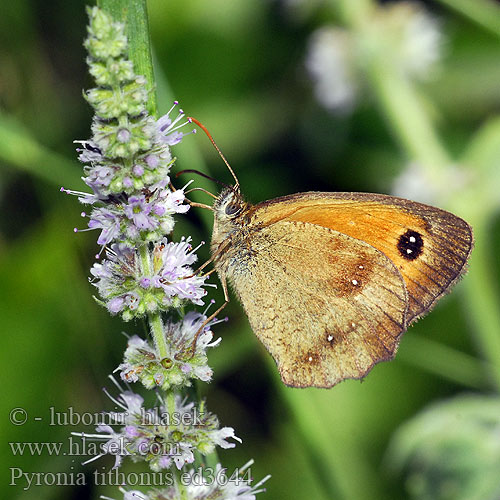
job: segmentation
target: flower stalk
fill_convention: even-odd
[[[262,483],[252,488],[250,476],[226,480],[224,470],[218,463],[214,470],[225,483],[209,481],[210,470],[204,470],[202,484],[190,485],[189,478],[196,478],[195,457],[213,454],[217,447],[232,448],[239,439],[231,427],[222,427],[217,417],[206,409],[204,401],[189,401],[186,391],[197,380],[209,382],[213,376],[206,354],[207,349],[217,346],[221,339],[213,340],[212,328],[219,320],[207,321],[209,305],[202,313],[189,309],[189,305],[203,305],[207,292],[206,277],[195,271],[197,246],[193,249],[190,236],[175,242],[170,239],[175,223],[175,216],[189,211],[183,189],[174,189],[170,182],[169,173],[174,161],[169,149],[193,131],[184,132],[189,123],[176,101],[167,113],[157,120],[153,114],[156,107],[152,81],[135,72],[136,62],[128,57],[149,54],[149,47],[138,50],[137,41],[129,45],[126,33],[133,39],[135,31],[117,19],[130,20],[135,7],[142,5],[141,13],[145,16],[145,2],[112,1],[115,18],[97,7],[88,9],[90,21],[85,45],[89,54],[87,61],[98,86],[85,92],[84,96],[95,111],[91,140],[77,142],[80,161],[84,164],[84,180],[90,192],[61,191],[77,196],[80,202],[89,207],[89,213],[81,213],[88,221],[88,228],[74,231],[98,230],[99,256],[91,271],[91,282],[97,289],[96,301],[114,315],[120,315],[125,322],[143,318],[148,320],[151,338],[143,339],[136,335],[130,336],[123,361],[117,368],[121,382],[112,379],[119,395],[106,394],[121,411],[106,413],[108,423],[97,426],[97,434],[82,434],[86,438],[100,442],[100,453],[86,462],[92,462],[107,454],[115,455],[115,469],[126,459],[145,462],[153,473],[169,469],[173,482],[164,488],[144,493],[121,489],[125,498],[159,499],[164,498],[254,498]],[[158,405],[146,408],[143,398],[129,387],[135,382],[157,392]]]

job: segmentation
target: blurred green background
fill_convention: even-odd
[[[395,187],[419,195],[466,218],[476,229],[476,246],[468,275],[427,317],[408,330],[395,361],[378,365],[363,382],[349,380],[330,390],[293,390],[282,386],[271,359],[254,337],[236,299],[225,309],[230,321],[215,328],[224,341],[209,357],[216,373],[213,383],[199,387],[223,425],[234,427],[244,443],[219,455],[230,471],[254,457],[252,473],[257,480],[270,473],[265,496],[272,499],[500,499],[500,375],[499,226],[497,214],[500,203],[500,6],[487,0],[444,0],[419,4],[437,23],[439,57],[435,68],[422,83],[400,69],[417,60],[429,39],[417,37],[417,51],[401,55],[398,31],[410,16],[384,16],[397,2],[294,0],[153,0],[148,3],[160,109],[166,113],[173,98],[208,127],[239,177],[243,192],[251,202],[306,190],[392,192]],[[90,138],[91,111],[82,98],[82,89],[94,86],[87,73],[82,43],[86,30],[85,2],[20,0],[0,5],[0,201],[2,209],[0,243],[1,407],[1,497],[24,499],[97,499],[101,494],[121,499],[117,488],[94,488],[90,483],[92,469],[108,470],[112,462],[106,459],[82,467],[83,457],[28,453],[14,456],[8,442],[68,442],[68,432],[86,430],[85,426],[49,426],[49,408],[95,413],[113,407],[100,388],[109,384],[107,377],[120,362],[126,339],[120,332],[143,333],[144,326],[109,317],[91,298],[94,291],[87,278],[96,250],[96,233],[73,234],[73,226],[84,227],[76,199],[61,195],[58,187],[84,188],[72,140]],[[317,83],[308,70],[315,30],[327,26],[339,30],[351,49],[342,54],[358,92],[350,105],[327,109],[316,96]],[[231,177],[204,135],[196,134],[175,148],[176,168],[203,168],[217,178],[230,183]],[[30,486],[25,478],[11,479],[19,473],[86,472],[87,486]],[[211,214],[195,209],[176,226],[176,236],[191,234],[195,242],[210,239]],[[9,422],[9,412],[18,406],[27,410],[28,422],[18,427]],[[200,259],[208,257],[207,245],[200,252]],[[124,471],[139,469],[127,463]]]

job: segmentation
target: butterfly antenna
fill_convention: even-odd
[[[231,186],[216,179],[204,173],[194,169],[184,169],[176,174],[176,178],[185,173],[195,173],[216,183],[225,187],[226,187],[230,188]]]
[[[192,117],[188,117],[188,122],[193,122],[197,125],[203,130],[210,140],[220,156],[226,165],[236,182],[234,188],[237,189],[239,188],[239,182],[233,170],[223,154],[207,129],[203,124],[196,119]]]

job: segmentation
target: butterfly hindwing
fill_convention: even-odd
[[[244,245],[235,240],[224,260],[226,265],[218,270],[222,278],[228,277],[241,301],[249,318],[252,328],[276,361],[283,381],[288,385],[298,387],[330,387],[347,378],[362,378],[377,362],[394,358],[401,333],[406,329],[407,313],[407,295],[404,281],[399,271],[384,254],[369,244],[337,231],[301,221],[280,221],[271,225],[260,227]]]

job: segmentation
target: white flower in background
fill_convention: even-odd
[[[386,36],[388,44],[387,51],[394,61],[395,65],[407,76],[423,80],[430,79],[442,55],[443,39],[437,19],[426,11],[420,4],[411,2],[400,2],[380,10],[375,27],[378,32],[378,36]]]
[[[375,58],[381,59],[390,70],[396,70],[406,77],[424,80],[432,76],[442,55],[442,37],[437,20],[426,12],[419,4],[411,2],[401,2],[378,7],[370,19],[369,24],[359,31],[345,29],[332,26],[323,26],[311,35],[305,66],[313,82],[315,94],[319,102],[329,110],[339,113],[349,112],[354,108],[365,78],[365,71]]]
[[[462,190],[471,182],[470,176],[458,165],[451,165],[445,170],[439,173],[439,178],[435,177],[431,179],[428,172],[417,162],[410,162],[400,173],[395,179],[391,191],[394,195],[432,205],[438,204],[446,204],[446,200],[449,196]]]
[[[356,81],[356,69],[354,63],[354,43],[351,35],[347,30],[331,27],[322,27],[313,34],[310,41],[308,55],[306,61],[306,67],[315,84],[315,94],[319,102],[330,110],[341,111],[350,111],[355,103],[358,91]]]

